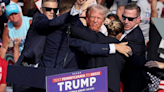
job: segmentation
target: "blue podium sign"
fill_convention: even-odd
[[[103,67],[101,68],[97,68],[85,70],[72,72],[56,75],[48,76],[46,78],[46,92],[108,92],[108,85],[107,81],[108,82],[107,78],[108,76],[107,71],[107,67]]]

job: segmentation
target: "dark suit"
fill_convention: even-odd
[[[64,68],[72,68],[74,69],[79,68],[80,58],[80,52],[81,52],[88,55],[99,55],[108,56],[109,54],[109,49],[108,44],[92,44],[92,43],[70,37],[66,34],[66,30],[68,30],[64,28],[60,28],[55,31],[54,31],[48,35],[47,36],[46,40],[45,47],[43,54],[42,61],[42,66],[47,67]],[[65,64],[64,66],[64,59],[66,59]],[[68,55],[66,58],[66,54]]]
[[[140,62],[136,62],[132,61],[133,59],[133,57],[130,61],[129,59],[125,65],[125,68],[123,70],[121,78],[122,76],[123,87],[124,85],[123,91],[126,92],[140,92],[145,88],[147,87],[147,83],[146,76],[145,72],[142,67],[146,62],[147,61],[143,60]],[[146,57],[145,56],[145,43],[143,35],[141,30],[138,25],[136,28],[135,28],[122,39],[123,42],[128,42],[128,43],[132,49],[133,53],[137,55],[142,58]],[[142,65],[139,65],[140,64]]]
[[[115,54],[112,54],[106,57],[100,56],[96,56],[88,57],[87,68],[93,68],[97,67],[108,66],[108,87],[110,92],[120,92],[120,73],[123,68],[124,64],[125,64],[125,60],[123,55],[116,52]],[[71,30],[71,35],[73,35],[75,37],[95,43],[119,43],[119,41],[114,38],[110,37],[108,37],[99,32],[100,33],[97,33],[91,30],[87,27],[79,28],[81,27],[72,27]]]
[[[78,19],[78,16],[74,17],[73,17],[68,13],[66,13],[62,15],[57,18],[55,17],[54,19],[50,20],[46,17],[47,16],[38,12],[34,15],[33,20],[33,21],[28,31],[25,42],[23,51],[22,51],[21,55],[16,64],[16,65],[20,65],[23,61],[26,62],[34,64],[39,62],[42,56],[42,55],[44,48],[46,37],[47,35],[53,31],[55,31],[55,29],[54,28],[65,24],[66,23],[72,22]]]

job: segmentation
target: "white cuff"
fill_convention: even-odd
[[[109,49],[109,54],[115,54],[116,52],[115,45],[113,44],[109,44],[110,50]]]
[[[81,10],[75,10],[74,7],[74,6],[71,8],[70,15],[74,16],[78,14],[80,14],[78,15],[82,14],[82,8],[79,9]]]

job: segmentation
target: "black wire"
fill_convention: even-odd
[[[64,69],[65,65],[68,55],[69,49],[69,37],[71,25],[68,25],[67,32],[66,30],[67,36],[67,50],[64,60],[63,67]]]

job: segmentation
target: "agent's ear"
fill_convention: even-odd
[[[41,6],[40,11],[43,15],[43,8]]]
[[[140,15],[137,19],[137,23],[140,23],[141,18]]]

